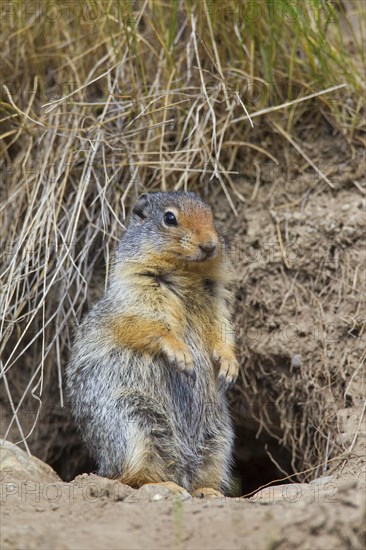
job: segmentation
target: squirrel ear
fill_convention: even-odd
[[[149,204],[149,197],[148,193],[142,193],[138,198],[132,209],[132,215],[140,219],[145,219],[147,216],[147,208]]]

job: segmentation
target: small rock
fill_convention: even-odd
[[[293,354],[291,365],[292,363],[292,367],[296,368],[300,368],[302,364],[302,362],[301,355],[297,354],[295,354],[294,356]]]
[[[2,481],[9,479],[9,480],[18,479],[25,481],[50,482],[61,481],[59,477],[53,469],[47,464],[41,460],[27,453],[15,444],[4,440],[0,440],[0,476]]]
[[[329,483],[334,481],[334,476],[330,475],[328,476],[323,476],[316,478],[308,483],[311,485],[316,484],[324,484]]]
[[[186,490],[175,483],[171,482],[162,482],[160,483],[151,483],[143,485],[136,493],[136,499],[139,501],[158,501],[164,499],[172,500],[177,498],[181,500],[187,500],[192,498],[190,494]]]

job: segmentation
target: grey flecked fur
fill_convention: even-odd
[[[170,364],[163,355],[154,357],[122,347],[110,336],[108,329],[112,316],[127,314],[131,311],[164,317],[164,311],[159,311],[159,301],[137,300],[129,281],[121,280],[118,274],[118,266],[125,262],[143,263],[145,247],[160,251],[164,241],[164,235],[158,235],[162,209],[173,204],[178,209],[189,201],[207,210],[207,206],[194,193],[158,193],[145,196],[141,209],[148,209],[131,215],[130,224],[120,243],[109,286],[103,298],[92,308],[77,330],[66,375],[68,397],[73,415],[87,448],[98,464],[98,473],[103,476],[124,480],[143,464],[150,481],[173,481],[190,491],[203,486],[225,490],[229,485],[233,438],[233,432],[224,391],[219,390],[210,355],[202,345],[201,337],[195,323],[195,306],[191,293],[179,285],[179,278],[174,279],[174,272],[170,273],[173,298],[184,302],[189,320],[184,335],[184,342],[188,345],[194,359],[195,382]],[[221,299],[208,287],[205,301],[208,314],[212,309],[214,300]],[[200,317],[205,316],[205,311],[200,311]],[[142,229],[141,215],[145,220]]]

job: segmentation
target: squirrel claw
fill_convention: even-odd
[[[193,370],[193,360],[188,348],[184,347],[178,347],[178,346],[174,348],[169,347],[165,349],[166,356],[170,364],[177,368],[181,372],[192,378],[195,382],[196,374]]]
[[[225,375],[219,375],[218,378],[218,388],[219,392],[226,392],[227,388],[226,380]]]
[[[236,381],[236,376],[234,379],[228,376],[229,375],[220,374],[218,377],[218,387],[219,391],[223,391],[226,392],[232,389]]]
[[[227,384],[226,391],[230,391],[234,386],[236,382],[236,378],[234,379],[233,379]]]
[[[218,377],[219,391],[229,391],[234,385],[236,381],[238,373],[239,366],[235,358],[225,358],[219,357],[215,360],[220,364],[220,369]]]

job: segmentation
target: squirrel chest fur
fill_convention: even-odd
[[[116,478],[135,487],[150,482],[172,481],[191,491],[203,486],[223,490],[229,485],[233,435],[225,392],[235,381],[239,369],[234,352],[234,339],[227,305],[229,298],[227,287],[229,277],[220,240],[214,226],[210,208],[193,193],[174,192],[142,194],[133,207],[129,224],[119,246],[109,286],[105,295],[83,320],[77,331],[67,371],[67,389],[72,412],[88,449],[97,462],[99,475]]]

